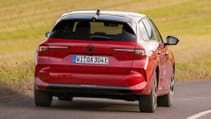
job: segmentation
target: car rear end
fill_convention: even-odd
[[[37,51],[35,77],[35,89],[38,90],[47,92],[51,96],[55,96],[60,97],[64,96],[81,97],[85,96],[88,97],[102,97],[123,99],[130,100],[137,100],[137,95],[141,95],[146,93],[145,89],[147,84],[146,81],[146,73],[144,68],[147,63],[147,58],[144,49],[137,43],[136,26],[133,26],[128,20],[118,20],[119,16],[113,16],[105,15],[95,16],[88,14],[83,15],[73,15],[59,20],[53,29],[48,35],[48,37],[45,41],[41,43]]]

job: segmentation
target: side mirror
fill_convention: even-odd
[[[51,33],[52,32],[46,32],[45,35],[47,37],[49,37]]]
[[[165,41],[168,41],[164,44],[167,45],[176,45],[179,41],[180,40],[176,37],[172,36],[167,36],[167,40]]]

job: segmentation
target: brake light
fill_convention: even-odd
[[[135,54],[138,56],[146,56],[147,55],[145,50],[143,49],[135,49]]]
[[[48,46],[39,46],[39,51],[37,52],[44,52],[48,50]]]
[[[134,48],[114,48],[113,51],[126,52],[134,52]]]
[[[67,49],[69,47],[67,46],[57,45],[53,45],[48,47],[50,49]]]
[[[39,52],[44,52],[50,49],[67,49],[69,47],[67,46],[54,45],[48,46],[44,45],[39,47]]]
[[[113,51],[124,52],[129,52],[133,53],[138,56],[146,56],[147,55],[145,49],[135,48],[114,48]]]

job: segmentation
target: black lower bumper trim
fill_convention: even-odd
[[[109,98],[121,99],[130,100],[135,100],[137,99],[137,95],[131,92],[131,90],[126,87],[121,87],[107,86],[103,86],[85,85],[72,85],[54,84],[50,84],[47,88],[46,92],[47,91],[54,96],[61,96],[66,95],[64,96],[81,97],[92,97]]]

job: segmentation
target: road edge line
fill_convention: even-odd
[[[211,113],[211,110],[205,110],[207,111],[200,112],[188,117],[188,118],[185,119],[198,119],[198,118],[206,115],[210,113]]]

